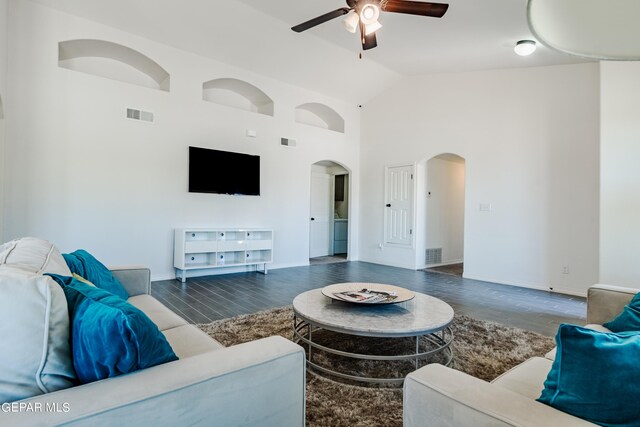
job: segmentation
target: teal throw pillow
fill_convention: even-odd
[[[538,401],[587,421],[604,426],[620,426],[636,427],[640,426],[640,407],[637,403],[640,399],[640,332],[604,333],[574,325],[561,324],[556,336],[557,354],[544,385],[544,389]]]
[[[631,331],[640,331],[640,293],[638,293],[615,319],[604,324],[605,327],[614,332]]]
[[[123,286],[107,267],[84,249],[80,249],[68,254],[62,254],[71,272],[77,274],[91,282],[97,287],[108,291],[124,300],[128,300],[128,294]]]
[[[136,371],[178,359],[165,337],[153,322],[140,310],[118,297],[102,289],[90,286],[74,278],[56,275],[51,275],[63,289],[67,300],[71,327],[71,341],[73,365],[78,379],[81,383],[87,383]]]

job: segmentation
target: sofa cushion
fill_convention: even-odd
[[[75,384],[75,375],[72,363],[69,336],[69,320],[66,300],[62,289],[49,277],[17,270],[13,272],[5,270],[0,275],[0,336],[4,342],[0,354],[0,403],[18,400],[70,387]]]
[[[160,331],[186,325],[187,322],[170,310],[156,299],[149,295],[140,295],[131,297],[126,301],[145,313],[156,325]]]
[[[118,297],[105,290],[88,285],[70,277],[52,276],[62,286],[69,306],[73,356],[73,364],[78,378],[81,382],[86,383],[127,373],[176,360],[178,360],[170,345],[154,323],[140,310]]]
[[[544,382],[552,366],[552,361],[548,359],[540,357],[535,357],[527,360],[504,373],[492,381],[492,383],[500,386],[532,399],[537,399],[544,388]]]
[[[0,266],[18,269],[37,274],[49,273],[70,276],[71,274],[64,259],[56,247],[51,243],[42,239],[31,237],[24,237],[5,243],[0,246]]]
[[[224,346],[193,325],[187,325],[189,324],[162,331],[178,357],[182,359],[224,348]]]
[[[75,273],[89,281],[97,287],[105,290],[125,300],[129,297],[127,292],[117,278],[112,274],[110,270],[93,256],[85,250],[80,249],[68,254],[62,255],[72,273]]]
[[[559,328],[556,338],[557,348],[556,358],[544,384],[545,388],[538,400],[557,409],[594,423],[606,426],[640,426],[640,420],[638,406],[635,402],[640,401],[640,365],[637,358],[640,353],[640,332],[605,333],[574,325],[563,324]]]
[[[633,331],[640,331],[640,293],[638,293],[630,302],[617,317],[603,325],[614,332]]]
[[[594,324],[588,324],[583,327],[590,329],[601,332],[611,332],[611,331],[602,325]],[[554,347],[554,348],[545,355],[545,359],[546,358],[553,361],[555,359],[557,348]]]

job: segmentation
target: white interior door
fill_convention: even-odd
[[[331,175],[319,172],[311,172],[311,179],[310,234],[310,242],[309,257],[311,258],[329,255],[331,250],[330,221],[332,217],[331,212]]]
[[[391,244],[411,246],[413,241],[413,181],[414,170],[413,165],[405,165],[401,166],[388,167],[386,177],[386,195],[385,218],[385,243]]]

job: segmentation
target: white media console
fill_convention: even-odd
[[[273,261],[273,230],[267,229],[213,229],[195,228],[193,229],[176,229],[174,244],[174,266],[176,270],[176,277],[184,283],[187,277],[187,271],[191,270],[238,266],[255,265],[257,271],[258,265],[263,264],[263,274],[268,273],[266,264]]]

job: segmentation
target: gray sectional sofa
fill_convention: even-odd
[[[4,411],[0,415],[0,425],[33,426],[63,425],[68,426],[213,426],[303,426],[305,421],[305,355],[301,347],[279,336],[275,336],[226,348],[174,313],[150,295],[150,270],[143,267],[112,268],[113,273],[123,284],[129,295],[128,301],[150,317],[169,341],[179,360],[129,374],[37,396],[17,402],[24,410]]]
[[[534,357],[515,367],[489,383],[466,374],[437,364],[428,365],[408,375],[404,385],[404,427],[426,426],[434,427],[447,426],[467,426],[472,427],[493,426],[564,426],[594,426],[594,424],[560,411],[535,400],[540,396],[555,356],[555,349],[543,357]],[[587,327],[602,331],[609,331],[601,325],[615,318],[640,290],[606,285],[595,285],[588,290],[587,307]]]

